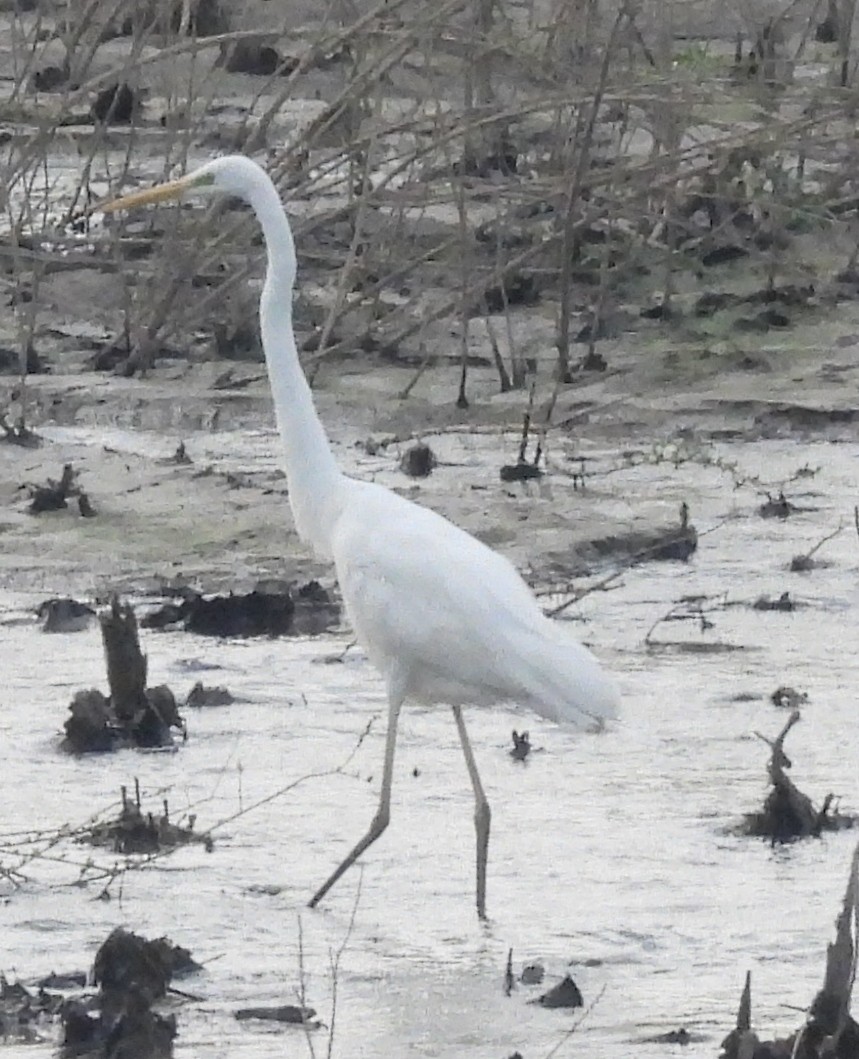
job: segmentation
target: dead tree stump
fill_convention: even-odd
[[[110,609],[100,615],[100,621],[104,646],[111,705],[117,720],[130,727],[141,711],[147,708],[146,692],[147,660],[140,649],[137,624],[133,609],[127,604],[121,603],[115,595],[111,600]]]
[[[104,648],[110,695],[108,700],[96,690],[78,693],[70,706],[71,716],[65,723],[66,748],[78,753],[112,749],[117,746],[130,745],[149,748],[168,747],[172,745],[171,727],[186,731],[172,691],[165,685],[146,689],[147,659],[140,649],[137,622],[132,608],[114,596],[107,611],[99,616]]]
[[[31,500],[29,511],[34,514],[49,511],[59,510],[67,507],[67,501],[69,497],[75,495],[75,484],[76,474],[71,463],[63,466],[61,478],[58,480],[48,479],[47,485],[31,487]]]
[[[850,1014],[851,999],[857,964],[857,925],[859,921],[859,846],[854,852],[841,911],[836,922],[836,940],[828,946],[823,987],[811,1004],[807,1021],[790,1037],[761,1042],[751,1027],[751,977],[747,974],[735,1027],[723,1041],[721,1059],[856,1059],[859,1054],[859,1025]]]

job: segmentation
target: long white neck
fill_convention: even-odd
[[[248,198],[263,230],[267,251],[267,272],[260,304],[261,332],[279,432],[283,443],[290,504],[297,530],[302,539],[309,542],[319,554],[330,555],[330,535],[342,502],[344,477],[337,466],[324,429],[315,409],[311,391],[299,361],[292,324],[292,298],[296,275],[296,256],[290,227],[273,184],[267,179],[255,185]]]

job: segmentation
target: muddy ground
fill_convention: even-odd
[[[852,449],[859,433],[859,300],[833,279],[856,249],[849,219],[793,233],[782,256],[755,252],[745,263],[676,271],[674,321],[641,319],[661,280],[656,266],[647,284],[625,278],[609,301],[612,336],[596,343],[606,371],[575,371],[559,393],[545,440],[545,477],[522,485],[501,482],[499,468],[516,461],[528,391],[500,393],[483,314],[470,319],[468,408],[457,408],[459,332],[455,313],[400,347],[395,362],[346,347],[322,359],[313,392],[342,467],[437,509],[509,557],[551,602],[626,565],[629,551],[593,548],[590,543],[675,524],[684,499],[704,543],[691,563],[640,566],[609,594],[595,594],[568,611],[623,686],[624,720],[598,745],[528,719],[536,750],[527,768],[510,758],[509,732],[524,719],[508,711],[471,712],[493,806],[492,925],[488,935],[474,930],[470,797],[447,711],[410,711],[404,723],[395,825],[363,867],[360,907],[345,884],[318,916],[303,911],[309,895],[371,815],[383,736],[377,723],[351,770],[339,774],[363,726],[383,710],[381,681],[358,652],[322,667],[350,638],[198,642],[177,631],[146,635],[154,673],[186,692],[204,662],[236,693],[240,708],[200,712],[180,753],[82,761],[58,754],[55,740],[75,690],[101,681],[99,636],[43,637],[31,615],[40,598],[71,594],[95,603],[117,589],[135,596],[178,579],[204,589],[247,588],[267,576],[334,584],[334,574],[294,533],[263,362],[212,356],[211,341],[175,334],[150,369],[133,379],[87,367],[91,354],[117,336],[126,289],[98,246],[52,256],[38,287],[34,348],[47,370],[21,382],[13,365],[0,378],[0,411],[11,424],[22,410],[33,445],[0,440],[0,588],[5,594],[8,745],[16,747],[6,808],[16,827],[84,819],[139,774],[147,795],[166,791],[219,828],[217,854],[186,850],[192,902],[169,900],[156,873],[130,875],[122,900],[83,903],[77,885],[38,883],[39,863],[20,892],[10,881],[10,959],[17,973],[46,972],[44,945],[59,969],[84,957],[83,934],[127,916],[212,956],[207,1003],[183,1013],[182,1034],[189,1050],[225,1041],[230,1054],[282,1054],[279,1038],[235,1034],[231,1006],[288,999],[303,952],[284,924],[304,914],[317,997],[330,954],[356,928],[340,991],[350,1055],[404,1055],[404,1035],[438,1055],[548,1054],[567,1030],[525,1001],[509,1005],[500,988],[503,957],[549,954],[560,976],[573,963],[606,1056],[664,1055],[636,1039],[687,1022],[707,1036],[691,1053],[712,1056],[732,1023],[738,984],[750,960],[777,972],[761,988],[763,1019],[793,1026],[820,979],[823,949],[843,885],[843,853],[852,838],[830,838],[781,855],[731,829],[763,797],[765,751],[749,732],[777,733],[783,722],[772,689],[787,682],[810,694],[796,745],[798,783],[819,802],[829,790],[855,805],[853,653],[844,643],[855,596]],[[127,185],[161,176],[163,133],[158,108],[187,84],[188,69],[153,60],[140,83],[148,91],[142,129],[110,130],[93,177],[97,196],[117,182],[116,156],[141,135]],[[534,364],[534,423],[541,424],[552,392],[559,291],[549,283],[537,304],[494,320],[505,358],[507,335]],[[774,276],[778,287],[814,284],[779,327],[743,331],[729,313],[697,318],[692,307],[702,292],[760,293]],[[299,245],[301,324],[319,327],[348,248],[336,231],[321,265],[318,245]],[[256,86],[249,75],[219,85],[234,115],[201,120],[191,161],[220,152]],[[93,130],[91,125],[55,138],[50,194],[64,208]],[[72,465],[93,509],[30,513],[30,492]],[[342,71],[309,72],[306,91],[273,129],[274,142],[337,95]],[[785,573],[792,554],[808,550],[840,524],[845,528],[809,579]],[[404,476],[399,459],[413,439],[427,439],[439,460],[430,478]],[[804,507],[796,520],[763,522],[758,507],[781,490]],[[729,52],[735,25],[711,26],[712,4],[687,4],[692,32],[719,32]],[[244,809],[313,768],[319,778],[245,819]],[[436,57],[435,77],[458,97],[459,54]],[[405,64],[384,91],[420,93],[419,70]],[[703,599],[700,623],[670,624],[679,600]],[[287,204],[296,226],[316,207],[312,186]],[[798,611],[755,609],[756,596],[777,598],[789,587]],[[20,323],[11,310],[0,324],[0,346],[17,349]],[[129,43],[108,42],[93,71],[110,70]],[[719,120],[747,114],[751,94],[743,84]],[[585,323],[590,290],[574,312],[575,331]],[[748,6],[750,22],[770,17],[764,2]],[[474,220],[488,206],[476,184]],[[457,223],[448,201],[438,228]],[[424,354],[435,361],[414,384]]]
[[[601,345],[610,369],[563,388],[548,436],[549,474],[542,484],[504,485],[496,469],[515,460],[527,397],[518,391],[501,396],[492,368],[471,369],[468,410],[455,408],[459,369],[451,363],[428,371],[405,401],[398,396],[415,369],[356,361],[324,366],[316,381],[316,402],[343,465],[360,476],[380,477],[405,494],[434,507],[509,556],[523,569],[540,574],[551,555],[568,553],[571,543],[672,520],[673,512],[645,501],[629,512],[628,525],[618,525],[601,502],[612,486],[599,475],[633,451],[642,459],[675,441],[690,455],[709,438],[751,440],[772,436],[855,438],[859,427],[856,395],[859,306],[848,302],[783,336],[755,338],[747,367],[735,342],[726,352],[687,349],[678,356],[670,335],[640,331]],[[0,442],[0,575],[6,587],[101,593],[110,587],[139,588],[155,577],[183,576],[204,586],[268,575],[332,577],[292,531],[263,365],[232,365],[236,388],[213,388],[225,363],[192,364],[163,362],[143,380],[92,372],[65,374],[58,363],[51,374],[30,376],[28,420],[40,442],[36,449]],[[445,432],[490,434],[498,440],[473,466],[439,466],[425,483],[415,483],[396,469],[408,440]],[[34,516],[28,512],[28,484],[43,483],[71,461],[96,510],[95,518],[81,519],[76,508]],[[551,321],[533,312],[528,322],[543,356],[550,356]],[[576,491],[569,475],[582,455],[596,462],[583,492]],[[182,441],[193,463],[175,464],[171,458]],[[364,446],[368,439],[391,442],[371,457]],[[230,451],[235,430],[251,438]],[[536,392],[547,394],[551,384],[547,372]],[[249,443],[266,462],[254,463]],[[12,378],[0,390],[17,388]]]

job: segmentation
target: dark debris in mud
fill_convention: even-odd
[[[316,580],[298,586],[274,580],[259,583],[250,593],[232,592],[225,595],[205,595],[184,585],[175,590],[181,599],[166,603],[142,618],[141,625],[147,628],[181,627],[186,631],[208,636],[245,638],[258,636],[315,635],[328,631],[340,622],[340,606]]]
[[[0,976],[0,1044],[37,1043],[53,1037],[57,1020],[62,1028],[59,1054],[62,1059],[169,1059],[176,1034],[176,1017],[159,1015],[152,1007],[168,994],[172,979],[201,969],[187,951],[164,938],[151,941],[118,927],[109,935],[96,954],[91,977],[99,992],[86,991],[87,976],[83,971],[66,974],[50,973],[39,980],[34,989]]]
[[[40,985],[35,992],[19,982],[10,982],[4,975],[0,975],[0,1045],[31,1044],[41,1041],[49,1034],[52,1021],[60,1013],[65,997]]]
[[[752,1027],[752,1006],[751,973],[747,972],[738,1010],[735,1026],[723,1041],[720,1059],[859,1059],[859,1026],[850,1013],[856,963],[857,944],[856,925],[859,921],[859,847],[854,852],[842,906],[836,921],[836,936],[834,942],[828,945],[823,987],[812,1000],[805,1023],[787,1037],[762,1042]]]
[[[699,1043],[707,1039],[702,1034],[698,1034],[688,1030],[684,1025],[678,1028],[654,1035],[640,1038],[637,1039],[636,1043],[654,1043],[686,1046],[691,1043]]]
[[[532,750],[528,731],[518,732],[513,729],[512,734],[513,748],[508,752],[512,758],[517,761],[524,762]]]
[[[719,640],[705,638],[716,628],[715,614],[725,607],[724,597],[714,600],[704,594],[696,594],[681,597],[672,605],[668,611],[656,620],[645,635],[647,650],[699,654],[716,654],[744,650],[743,646]],[[701,638],[697,639],[657,638],[656,631],[664,624],[677,622],[687,625],[691,624]]]
[[[783,492],[779,492],[776,497],[768,495],[767,499],[758,509],[759,515],[763,518],[773,518],[786,519],[798,510],[797,506],[787,500]]]
[[[792,572],[809,572],[819,567],[828,565],[825,560],[814,559],[815,554],[827,543],[841,533],[844,527],[840,524],[835,530],[825,535],[811,548],[807,552],[796,555],[792,558],[788,568]]]
[[[78,484],[76,472],[71,464],[65,464],[59,480],[48,479],[45,485],[28,485],[30,497],[29,513],[34,514],[67,509],[69,499],[77,499],[79,512],[82,517],[93,517],[95,512],[87,494]]]
[[[276,1006],[243,1008],[235,1010],[234,1017],[238,1020],[263,1020],[314,1028],[318,1028],[322,1024],[315,1019],[316,1013],[314,1008],[290,1004]]]
[[[742,834],[769,839],[772,844],[789,842],[807,837],[819,837],[823,832],[843,830],[857,825],[857,817],[852,814],[843,814],[834,806],[835,796],[829,793],[819,808],[814,805],[810,798],[797,788],[786,773],[793,764],[783,749],[784,739],[802,715],[795,709],[774,741],[756,733],[771,749],[768,771],[771,788],[760,811],[746,814],[740,830]]]
[[[519,980],[524,985],[538,985],[542,982],[545,975],[545,968],[540,962],[532,962],[524,965]]]
[[[61,1013],[63,1032],[61,1055],[64,1059],[82,1055],[136,1059],[165,1059],[173,1055],[173,1041],[177,1032],[175,1015],[163,1016],[153,1006],[166,996],[173,977],[200,970],[187,950],[174,945],[166,938],[149,940],[118,927],[108,937],[97,952],[93,967],[93,980],[99,988],[98,994],[72,998],[64,1004]]]
[[[210,836],[193,831],[196,818],[191,814],[187,826],[173,823],[170,819],[169,806],[165,798],[161,813],[143,812],[139,784],[135,780],[135,798],[131,799],[125,786],[121,788],[122,805],[119,814],[112,820],[95,823],[76,837],[78,842],[98,847],[104,847],[123,855],[139,854],[150,855],[169,851],[180,846],[191,844],[202,844],[208,853],[215,846]]]
[[[684,501],[679,507],[679,519],[676,524],[652,529],[635,531],[593,539],[580,547],[579,551],[585,555],[590,554],[597,558],[620,557],[635,565],[650,561],[688,561],[698,548],[698,534],[696,528],[689,520],[689,505]]]
[[[4,415],[0,413],[0,429],[3,433],[0,440],[24,448],[38,448],[42,442],[40,437],[28,427],[22,419],[15,423],[10,423]]]
[[[130,124],[138,117],[143,105],[143,100],[140,92],[127,83],[119,82],[107,86],[98,92],[91,106],[91,114],[93,122],[109,125]]]
[[[545,472],[538,466],[523,459],[514,464],[503,465],[500,469],[499,474],[501,481],[507,483],[511,482],[532,480],[541,478]]]
[[[36,614],[41,622],[41,628],[43,632],[52,633],[68,633],[84,631],[92,624],[96,617],[96,611],[87,604],[71,598],[51,598],[40,603],[36,610]]]
[[[424,478],[429,476],[437,465],[437,459],[431,447],[424,443],[417,443],[406,450],[401,457],[399,464],[400,470],[409,477],[418,478]]]
[[[230,705],[236,701],[234,697],[226,687],[220,686],[205,686],[202,681],[198,681],[191,689],[186,697],[185,706],[189,708],[197,708]]]
[[[537,1004],[546,1008],[575,1008],[582,1007],[584,1003],[582,995],[578,987],[570,975],[566,975],[559,983],[531,1003]]]
[[[772,692],[769,700],[777,707],[795,710],[800,706],[806,704],[809,700],[808,692],[801,692],[789,685],[781,685]]]
[[[759,611],[772,611],[789,613],[795,611],[799,605],[791,596],[789,591],[784,591],[777,598],[772,598],[766,595],[762,595],[756,599],[752,605],[753,609]]]
[[[64,749],[77,753],[110,751],[123,747],[160,748],[173,746],[172,729],[186,730],[173,693],[166,685],[146,688],[147,662],[140,649],[135,616],[130,606],[122,604],[114,597],[108,610],[99,616],[106,657],[110,695],[106,696],[97,689],[80,690],[75,694],[69,708],[71,716],[65,722]]]

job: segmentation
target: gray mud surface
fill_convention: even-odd
[[[560,390],[543,443],[545,475],[533,483],[502,483],[499,468],[516,461],[528,392],[499,393],[486,313],[470,320],[468,409],[456,408],[461,334],[450,312],[377,356],[356,352],[364,308],[349,317],[315,378],[315,400],[341,466],[436,509],[512,559],[549,609],[618,676],[623,717],[604,734],[579,736],[515,710],[469,710],[468,724],[493,812],[486,926],[474,916],[472,796],[449,710],[405,708],[401,722],[391,828],[314,912],[305,903],[366,828],[376,806],[386,716],[382,683],[344,626],[322,637],[219,641],[173,630],[141,633],[151,684],[169,683],[182,701],[197,681],[229,688],[232,703],[185,711],[189,738],[172,752],[71,757],[58,749],[69,702],[78,689],[105,686],[99,627],[48,635],[34,617],[43,599],[71,595],[98,607],[117,590],[144,611],[168,584],[245,592],[263,577],[337,584],[293,530],[264,366],[255,347],[242,360],[223,360],[206,328],[209,289],[183,288],[193,327],[174,331],[142,377],[90,371],[89,358],[120,332],[125,296],[146,301],[153,287],[122,282],[116,259],[86,233],[56,235],[38,286],[35,349],[49,370],[20,380],[13,362],[0,377],[0,411],[11,424],[22,410],[37,445],[0,444],[0,972],[26,982],[84,966],[115,926],[181,943],[205,968],[164,1005],[178,1017],[177,1058],[266,1059],[301,1053],[365,1059],[491,1059],[589,1053],[602,1059],[663,1059],[679,1049],[647,1039],[686,1026],[690,1059],[712,1059],[733,1024],[745,971],[754,971],[754,1025],[762,1039],[794,1032],[819,985],[856,835],[844,832],[781,848],[737,835],[738,823],[765,798],[767,746],[786,721],[771,693],[785,684],[808,696],[788,744],[794,780],[818,805],[830,791],[846,813],[859,808],[856,708],[859,541],[854,523],[859,442],[859,301],[826,283],[791,314],[790,326],[743,333],[730,313],[701,320],[690,311],[701,290],[740,294],[834,275],[856,249],[850,221],[793,237],[790,252],[700,273],[678,269],[677,326],[640,318],[658,280],[619,283],[601,372],[578,372]],[[116,184],[129,144],[140,147],[125,184],[162,177],[167,115],[198,70],[210,91],[215,54],[169,62],[152,46],[139,81],[148,99],[140,128],[96,130],[81,95],[79,122],[52,140],[48,180],[31,192],[52,223],[71,203],[87,150],[99,158],[89,189],[97,199]],[[299,339],[319,329],[350,245],[348,226],[312,228],[313,217],[339,208],[344,194],[314,177],[287,205],[300,238]],[[152,859],[79,844],[82,832],[117,815],[120,788],[137,781],[150,809],[212,836],[213,849],[194,843]],[[514,347],[533,363],[538,429],[553,389],[558,290],[550,288],[537,304],[493,319],[506,358]],[[234,148],[253,96],[258,117],[274,90],[238,73],[217,81],[218,112],[201,105],[191,162]],[[446,36],[428,67],[403,62],[384,90],[392,114],[409,98],[459,98],[462,55]],[[316,67],[270,128],[269,149],[312,123],[341,89],[343,71]],[[731,51],[737,11],[677,4],[676,32],[717,36],[712,53],[688,49],[690,83]],[[21,50],[0,40],[5,114],[23,140],[66,105],[59,97],[15,95]],[[30,488],[58,477],[71,463],[95,511],[28,512]],[[690,562],[633,562],[642,543],[675,531],[685,501],[699,541]],[[238,1008],[310,1003],[323,1023],[309,1042],[301,1028],[234,1018]],[[719,99],[689,134],[761,120],[759,97]],[[585,996],[584,1020],[528,1002],[570,972]],[[419,250],[457,229],[451,198],[410,218]],[[135,219],[121,246],[153,263],[172,227]],[[416,439],[432,445],[438,465],[427,479],[406,478],[399,458]],[[517,971],[537,959],[547,966],[546,984],[502,991],[509,948]],[[449,258],[408,278],[431,298],[450,293]],[[487,180],[468,208],[474,225],[497,216],[497,181]],[[114,38],[96,56],[96,78],[128,59],[130,42]],[[35,1059],[56,1054],[56,1026],[38,1025],[25,1051]],[[289,47],[306,47],[315,9],[299,5]],[[525,764],[511,759],[511,729],[528,730],[533,749]],[[16,350],[21,320],[10,311],[0,324],[0,347]],[[344,150],[331,172],[352,175],[350,150],[331,131],[323,150]],[[785,518],[761,518],[760,506],[782,494],[796,508]],[[810,47],[801,74],[825,84],[829,68]],[[17,246],[3,229],[11,285],[22,288]],[[637,128],[624,150],[645,160],[654,138]],[[251,242],[226,265],[250,260],[251,294],[261,254]],[[853,142],[853,118],[832,133],[835,145]],[[792,557],[814,554],[808,573],[790,572]],[[25,1054],[18,1039],[0,1042],[0,1054]],[[787,593],[791,608],[755,609]],[[386,289],[389,308],[408,296]]]
[[[3,865],[21,870],[8,878],[2,912],[7,971],[25,978],[82,963],[115,924],[174,939],[210,966],[186,987],[206,999],[181,1005],[175,1055],[274,1056],[300,1044],[293,1027],[234,1021],[235,1008],[297,1002],[302,990],[328,1023],[336,977],[335,1055],[544,1055],[569,1030],[570,1017],[527,1004],[540,990],[522,986],[506,999],[500,986],[509,945],[517,961],[544,960],[552,984],[570,970],[593,1009],[578,1032],[604,1057],[663,1056],[666,1046],[638,1042],[683,1024],[700,1037],[685,1053],[711,1057],[732,1023],[743,973],[755,970],[755,1018],[764,1033],[788,1032],[817,987],[853,841],[849,832],[779,850],[732,834],[743,813],[759,806],[765,792],[765,748],[751,733],[776,734],[785,716],[768,698],[777,685],[790,683],[810,695],[791,745],[796,783],[818,802],[831,790],[846,810],[857,806],[853,639],[859,542],[851,523],[859,445],[850,416],[820,424],[829,409],[849,410],[850,350],[841,350],[838,383],[825,383],[821,351],[779,352],[787,371],[652,382],[616,348],[617,372],[565,392],[548,445],[549,473],[539,483],[502,485],[497,468],[515,459],[523,397],[492,395],[494,380],[477,372],[470,411],[452,409],[455,368],[430,372],[407,403],[396,400],[405,368],[321,374],[316,399],[342,465],[441,510],[514,559],[550,606],[625,564],[626,556],[594,556],[587,541],[673,525],[683,499],[701,536],[692,562],[640,564],[566,612],[572,627],[620,678],[624,716],[609,733],[574,739],[557,727],[506,710],[470,711],[470,727],[493,808],[488,929],[480,928],[473,911],[471,802],[448,711],[405,709],[391,829],[315,913],[304,907],[310,893],[365,827],[373,811],[383,736],[384,697],[378,676],[354,648],[332,665],[351,635],[265,642],[217,642],[181,633],[143,633],[152,682],[167,682],[182,696],[198,678],[230,688],[235,704],[191,713],[189,741],[175,753],[72,760],[57,753],[58,734],[73,691],[104,682],[98,629],[67,635],[42,634],[31,616],[41,598],[71,591],[91,600],[117,587],[136,598],[177,575],[205,589],[249,585],[262,575],[333,578],[292,532],[265,381],[237,392],[211,389],[213,366],[163,367],[143,382],[79,375],[37,377],[39,449],[1,445],[3,744],[15,752],[4,773]],[[116,858],[53,843],[52,834],[108,812],[133,775],[158,808],[166,795],[173,820],[195,812],[198,831],[213,828],[214,851],[186,847],[108,886],[119,901],[95,901]],[[31,516],[20,485],[53,477],[71,460],[98,514],[84,520],[73,510]],[[440,462],[418,485],[398,470],[399,453],[415,435],[431,443]],[[817,553],[822,565],[805,576],[786,572],[792,555],[809,550],[841,522],[846,529]],[[661,620],[688,596],[700,596],[712,627]],[[781,488],[802,511],[783,521],[759,518],[758,507]],[[536,749],[524,767],[509,758],[509,731],[527,726]],[[798,607],[791,613],[754,611],[754,600],[789,590]],[[371,456],[359,442],[401,437]],[[44,834],[20,859],[21,831]],[[51,1054],[49,1028],[28,1055]],[[327,955],[349,938],[335,976]],[[180,440],[194,463],[169,463]],[[584,491],[568,475],[586,465]],[[369,721],[371,733],[349,757]]]

